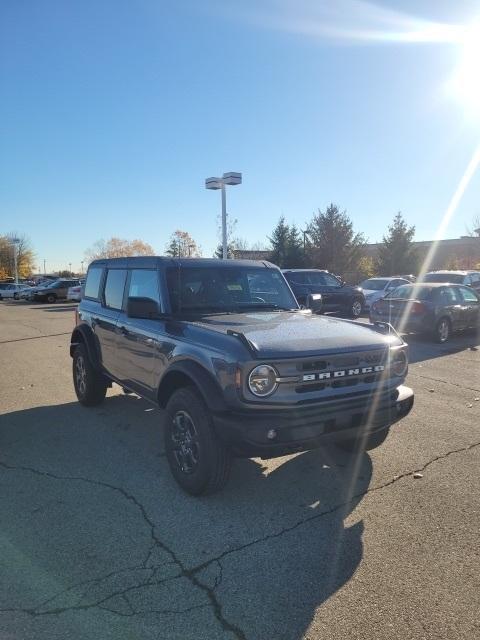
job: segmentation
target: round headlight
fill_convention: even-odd
[[[399,376],[404,376],[407,370],[408,366],[408,361],[406,352],[402,349],[396,351],[392,354],[391,363],[391,369],[394,375]]]
[[[278,385],[277,381],[278,373],[271,365],[259,365],[250,372],[248,379],[248,387],[253,394],[259,397],[264,397],[269,395],[275,391]]]

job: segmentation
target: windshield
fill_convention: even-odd
[[[429,298],[431,293],[432,289],[431,287],[425,287],[413,285],[404,285],[397,288],[392,292],[385,297],[385,299],[406,299],[425,300]]]
[[[173,313],[190,312],[210,313],[255,310],[287,310],[299,308],[280,271],[273,269],[249,267],[187,267],[185,268],[171,268],[167,270],[168,289]]]
[[[449,283],[463,284],[464,279],[464,274],[448,273],[431,273],[424,275],[423,282]]]
[[[367,279],[360,284],[360,287],[367,290],[371,290],[378,291],[383,290],[390,280],[387,279]]]

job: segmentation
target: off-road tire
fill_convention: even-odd
[[[105,397],[107,389],[108,382],[104,375],[96,370],[89,359],[87,351],[83,344],[79,344],[75,349],[73,357],[73,377],[75,392],[80,403],[85,406],[95,406],[101,404]]]
[[[183,387],[174,392],[167,404],[166,413],[164,438],[166,455],[173,477],[183,490],[190,495],[197,496],[215,493],[224,487],[228,479],[231,467],[232,457],[230,452],[215,434],[213,423],[207,407],[194,387]],[[190,457],[190,470],[184,461]],[[190,433],[189,439],[184,435]],[[197,462],[192,462],[196,456]]]

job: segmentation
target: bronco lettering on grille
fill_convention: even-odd
[[[305,374],[302,378],[304,382],[333,379],[334,378],[348,377],[353,376],[362,375],[381,372],[385,370],[385,366],[381,365],[375,365],[377,366],[372,366],[353,368],[319,373]]]

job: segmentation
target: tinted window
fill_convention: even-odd
[[[322,274],[324,279],[325,285],[327,286],[336,287],[340,287],[341,285],[340,281],[334,276],[330,274]]]
[[[160,304],[158,281],[158,274],[156,270],[132,270],[131,275],[129,291],[129,297],[139,297],[148,298]]]
[[[122,308],[124,291],[126,278],[126,270],[114,269],[108,271],[105,286],[105,304],[107,307],[119,310]]]
[[[308,284],[308,280],[307,275],[305,272],[292,272],[294,273],[289,273],[285,274],[286,277],[289,282],[290,283],[303,285]]]
[[[89,269],[85,286],[85,290],[84,295],[90,298],[98,299],[103,269],[98,267],[94,267]]]
[[[473,284],[479,284],[480,282],[480,274],[478,273],[474,273],[470,275],[472,283]]]
[[[461,294],[465,302],[478,302],[479,300],[478,296],[476,294],[473,290],[466,287],[460,287]]]

